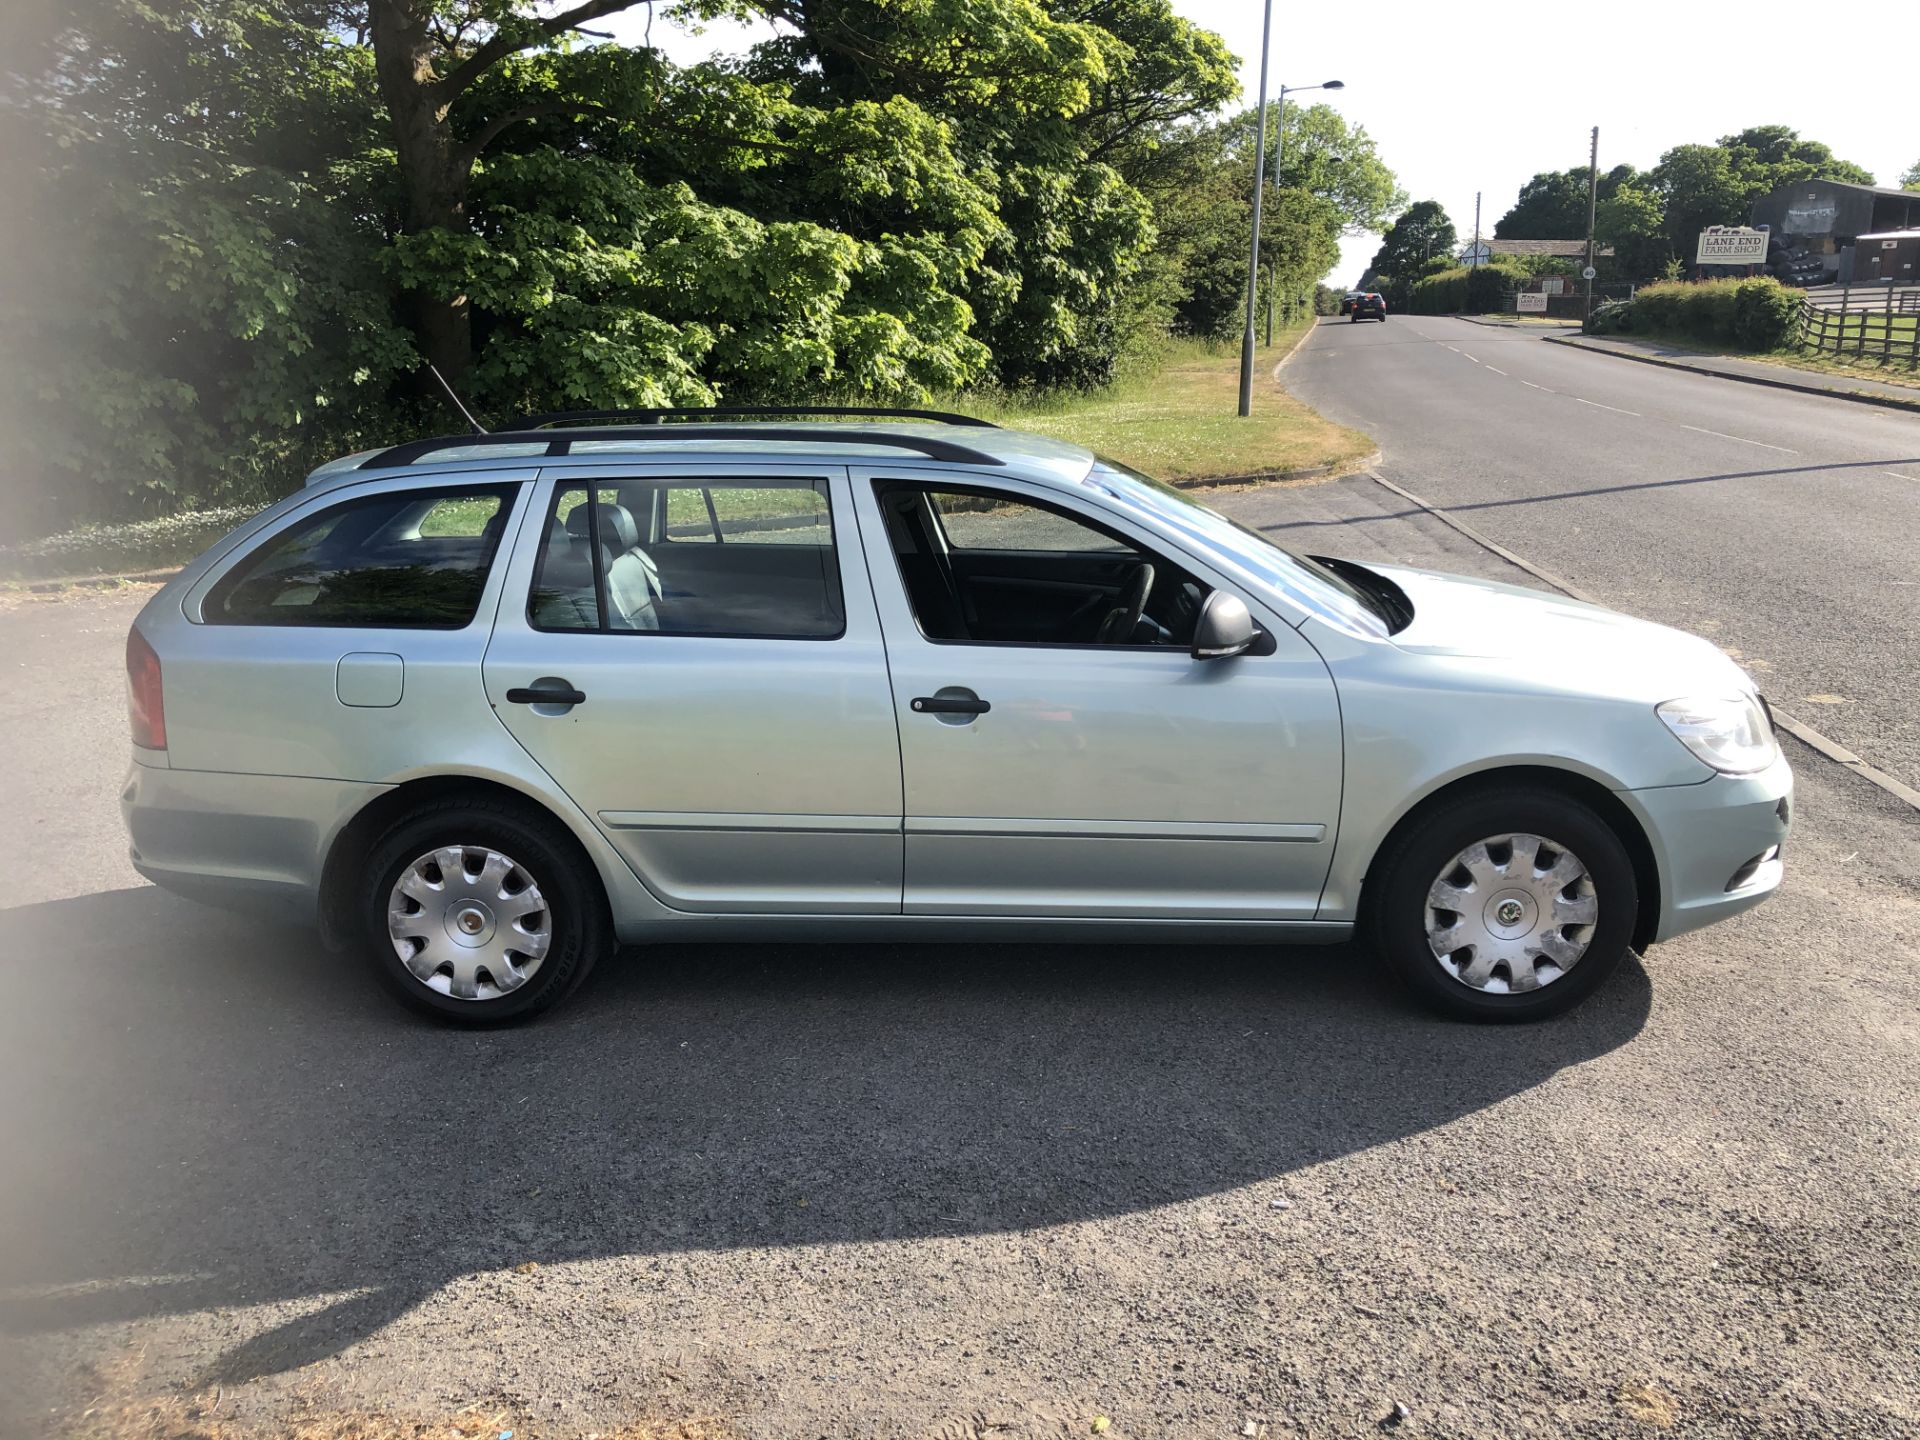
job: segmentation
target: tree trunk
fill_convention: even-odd
[[[379,87],[390,115],[404,197],[403,228],[413,235],[439,226],[460,235],[466,230],[465,205],[472,159],[455,140],[434,66],[435,47],[426,25],[427,0],[369,0],[369,19]],[[422,354],[458,389],[472,361],[471,312],[464,294],[448,298],[416,290],[407,297],[413,328]]]

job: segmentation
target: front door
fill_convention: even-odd
[[[550,775],[596,822],[658,898],[671,907],[700,912],[899,913],[902,880],[901,789],[897,739],[881,634],[859,555],[844,469],[729,466],[545,471],[529,526],[534,538],[519,548],[484,669],[487,694],[501,720]]]
[[[1198,662],[1189,655],[1194,623],[1215,582],[1196,564],[1022,482],[943,481],[873,469],[855,471],[853,490],[887,645],[905,784],[906,912],[925,914],[1296,920],[1313,918],[1332,849],[1341,787],[1341,736],[1334,688],[1321,658],[1297,632],[1243,594],[1270,640],[1265,653]]]

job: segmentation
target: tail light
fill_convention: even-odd
[[[134,745],[140,748],[162,750],[167,748],[161,663],[157,654],[137,629],[130,629],[126,647],[130,728]]]

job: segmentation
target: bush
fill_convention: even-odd
[[[1802,304],[1801,296],[1771,278],[1740,281],[1736,290],[1734,310],[1734,340],[1742,347],[1753,350],[1772,350],[1781,348],[1789,342]]]
[[[258,512],[258,506],[237,506],[186,513],[116,525],[89,526],[12,546],[0,546],[0,578],[29,580],[169,568],[195,558],[215,540]]]
[[[1599,303],[1593,308],[1588,328],[1589,333],[1603,335],[1629,332],[1632,328],[1634,305],[1632,300],[1607,300]]]
[[[1457,266],[1419,280],[1411,286],[1406,309],[1416,314],[1489,313],[1504,309],[1507,293],[1528,277],[1501,261],[1490,265],[1472,268]]]
[[[1778,349],[1789,341],[1801,301],[1798,295],[1771,278],[1656,283],[1640,289],[1630,302],[1611,302],[1596,309],[1592,329],[1594,333],[1631,333],[1675,335],[1730,348],[1758,351]]]

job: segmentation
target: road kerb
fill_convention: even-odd
[[[1318,329],[1320,317],[1316,316],[1313,323],[1303,328],[1285,354],[1273,365],[1271,376],[1277,383],[1280,370],[1298,353],[1304,341]]]
[[[1583,343],[1583,337],[1575,335],[1542,335],[1541,340],[1593,354],[1719,379],[1878,406],[1883,408],[1911,412],[1920,411],[1920,391],[1911,399],[1826,387],[1779,378],[1708,369],[1679,360],[1600,347]]]
[[[1775,707],[1772,713],[1777,725],[1824,757],[1838,764],[1920,813],[1920,792],[1892,775],[1884,772],[1818,731]],[[1507,549],[1454,516],[1371,470],[1366,474],[1377,483],[1485,549],[1572,598],[1595,605],[1605,605],[1600,599]]]

